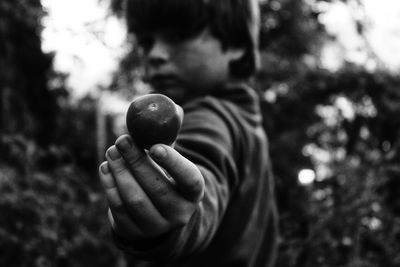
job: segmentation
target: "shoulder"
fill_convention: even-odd
[[[208,120],[220,120],[224,113],[229,112],[226,101],[212,96],[207,96],[200,98],[196,99],[188,103],[183,107],[186,117],[190,119],[199,119],[204,118]]]
[[[244,119],[244,113],[240,105],[229,100],[213,96],[207,96],[200,99],[198,99],[184,106],[184,127],[187,127],[200,129],[209,128],[227,135],[234,135],[237,133],[239,124],[243,123]]]
[[[182,134],[189,133],[197,133],[203,135],[208,135],[214,138],[228,140],[231,136],[229,123],[226,119],[231,111],[227,107],[227,103],[222,100],[212,96],[205,96],[207,97],[200,98],[190,102],[183,106],[184,114],[184,118],[181,132]]]

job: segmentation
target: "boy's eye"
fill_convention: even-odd
[[[137,38],[137,42],[138,46],[144,49],[144,51],[149,51],[153,45],[155,39],[150,36],[138,36]]]
[[[165,39],[170,43],[175,44],[180,42],[184,39],[181,34],[177,33],[178,32],[175,32],[171,33],[167,33],[169,34],[165,36]]]

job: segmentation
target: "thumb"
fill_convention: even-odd
[[[204,192],[204,179],[200,171],[196,165],[183,156],[173,148],[166,145],[159,144],[152,146],[149,152],[152,159],[156,161],[161,167],[165,169],[168,173],[175,181],[179,191],[186,198],[191,201],[199,202],[203,198]]]

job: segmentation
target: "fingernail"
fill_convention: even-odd
[[[100,168],[101,168],[101,172],[104,174],[108,174],[109,172],[109,168],[107,163],[103,163]]]
[[[158,145],[160,146],[155,146],[155,147],[151,149],[151,154],[154,158],[159,159],[159,160],[164,158],[165,156],[166,158],[167,153],[166,149],[162,146]]]
[[[132,147],[132,144],[130,139],[126,138],[122,138],[116,142],[116,144],[117,148],[124,152],[125,152],[129,151]]]
[[[115,148],[117,147],[112,146],[114,147],[112,147],[109,149],[108,149],[107,153],[111,160],[116,160],[120,158],[121,158],[121,156],[117,149]]]

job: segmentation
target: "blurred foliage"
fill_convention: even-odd
[[[332,1],[262,0],[262,30],[261,41],[263,68],[257,79],[257,87],[261,94],[265,128],[270,138],[270,151],[273,161],[281,225],[281,243],[277,266],[288,267],[338,266],[353,267],[384,266],[400,266],[400,174],[400,115],[400,77],[381,70],[370,72],[363,67],[347,63],[339,71],[331,72],[322,68],[319,58],[323,42],[335,40],[325,30],[318,19],[322,11],[315,6],[319,3]],[[3,0],[0,5],[0,152],[0,266],[125,266],[126,262],[110,240],[106,218],[106,208],[97,177],[96,128],[96,99],[90,96],[77,100],[71,98],[65,85],[66,74],[56,73],[52,68],[52,55],[42,53],[40,39],[41,19],[45,14],[38,0],[25,1]],[[131,50],[122,61],[110,89],[130,96],[135,93],[142,73],[140,59],[133,45]],[[313,169],[317,179],[309,185],[300,185],[297,174],[303,169]],[[122,16],[122,0],[108,0],[113,13]],[[367,26],[356,20],[355,24],[361,35]]]
[[[121,266],[123,262],[111,240],[106,214],[106,206],[97,177],[96,139],[95,114],[96,100],[91,97],[76,100],[72,100],[65,85],[66,74],[58,73],[52,69],[52,54],[45,54],[41,49],[41,18],[46,15],[39,0],[24,1],[20,0],[2,0],[0,6],[0,177],[0,266]]]
[[[321,70],[311,71],[301,77],[294,83],[284,84],[280,83],[270,89],[269,94],[276,94],[273,103],[266,103],[264,107],[265,127],[270,137],[271,151],[276,179],[281,220],[282,243],[278,266],[398,266],[400,258],[396,254],[400,247],[399,239],[400,235],[398,186],[399,176],[399,136],[400,79],[385,73],[370,73],[356,66],[348,65],[336,74]],[[305,186],[298,183],[298,172],[303,168],[315,169],[318,178],[313,184]]]
[[[57,111],[57,107],[52,94],[47,88],[47,72],[51,70],[52,55],[48,54],[44,54],[41,50],[41,43],[40,38],[41,28],[40,19],[44,14],[39,1],[17,1],[6,0],[0,2],[0,86],[1,90],[0,99],[0,108],[1,112],[0,123],[0,131],[7,133],[16,132],[22,132],[43,144],[47,143],[51,137],[51,132],[46,129],[53,128]]]
[[[108,226],[100,218],[104,217],[105,205],[103,195],[74,163],[60,163],[50,169],[47,165],[49,157],[54,164],[54,156],[60,157],[64,152],[60,147],[53,147],[51,152],[43,150],[35,143],[20,136],[9,136],[3,135],[0,141],[1,150],[12,162],[0,161],[0,211],[2,215],[0,219],[0,249],[1,253],[0,266],[92,266],[116,266],[117,253],[112,245]],[[41,169],[37,166],[46,167]]]

